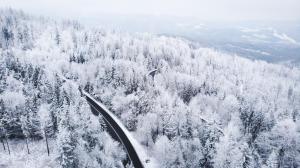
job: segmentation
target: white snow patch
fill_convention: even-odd
[[[279,33],[275,30],[273,30],[273,35],[283,41],[287,43],[294,44],[295,45],[299,45],[299,42],[298,42],[284,33]]]
[[[38,141],[29,141],[28,145],[29,145],[30,154],[27,153],[27,150],[25,140],[20,140],[18,141],[8,141],[10,148],[11,153],[9,156],[7,149],[7,147],[5,151],[4,150],[1,143],[0,154],[0,168],[55,168],[59,167],[58,162],[54,159],[56,159],[57,154],[55,150],[54,143],[56,141],[49,140],[50,152],[50,156],[47,155],[47,151],[45,142],[44,140]]]
[[[241,26],[240,31],[246,33],[254,32],[258,32],[261,30],[257,29],[253,29],[244,27],[242,27]]]

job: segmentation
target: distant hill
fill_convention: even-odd
[[[101,117],[97,118],[93,116],[87,103],[80,91],[82,89],[91,94],[99,101],[106,105],[123,123],[148,152],[150,156],[155,158],[162,167],[194,168],[199,167],[217,168],[230,167],[234,168],[241,167],[253,168],[262,167],[300,167],[300,131],[300,68],[264,62],[258,59],[253,60],[241,57],[228,51],[231,48],[240,55],[252,53],[269,57],[275,49],[281,50],[280,45],[291,49],[291,58],[297,50],[298,40],[289,35],[273,29],[258,30],[257,34],[249,33],[254,31],[247,28],[235,30],[232,36],[224,30],[210,36],[224,36],[232,37],[232,43],[213,42],[208,45],[177,37],[147,33],[126,33],[114,30],[86,27],[75,21],[57,21],[42,17],[32,16],[11,9],[0,11],[0,138],[1,142],[0,165],[19,168],[23,161],[25,166],[32,167],[36,165],[55,166],[59,165],[64,168],[101,167],[110,168],[130,166],[124,149],[106,133],[106,126]],[[268,39],[268,43],[261,42],[248,44],[253,39]],[[49,138],[49,157],[46,149]],[[238,39],[249,40],[246,44]],[[8,155],[8,146],[13,150]],[[267,44],[274,44],[269,49]],[[201,24],[195,28],[201,28]]]
[[[156,34],[161,34],[169,36],[182,37],[199,43],[203,46],[207,46],[233,54],[252,59],[264,60],[273,63],[283,63],[292,66],[300,66],[300,21],[235,21],[237,22],[231,21],[202,21],[196,18],[183,18],[152,16],[147,15],[143,16],[125,15],[121,17],[112,15],[94,16],[91,22],[89,19],[84,19],[88,25],[105,27],[111,29],[119,29],[123,31],[134,32],[150,32]]]

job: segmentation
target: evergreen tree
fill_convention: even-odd
[[[276,151],[272,151],[272,152],[269,156],[266,162],[266,167],[269,168],[278,168],[279,164],[278,166],[278,155]]]
[[[26,99],[25,106],[25,117],[27,121],[28,132],[30,137],[35,139],[39,139],[42,137],[42,133],[40,129],[41,128],[40,123],[40,121],[38,115],[38,98],[34,95],[33,97],[29,97]]]
[[[62,107],[62,104],[63,100],[61,95],[61,91],[62,83],[58,75],[56,74],[55,73],[55,78],[53,91],[51,96],[52,100],[50,107],[50,113],[52,125],[53,129],[52,128],[53,132],[51,133],[50,131],[50,135],[53,136],[58,132],[58,117],[59,111]]]
[[[59,151],[59,156],[58,158],[60,162],[61,167],[64,168],[68,168],[73,167],[71,168],[76,168],[79,166],[78,161],[78,156],[75,151],[77,146],[77,136],[74,131],[73,129],[73,125],[72,120],[70,115],[70,111],[72,108],[68,99],[65,97],[64,99],[62,108],[60,112],[59,132],[57,138],[58,147]]]
[[[27,153],[30,154],[30,152],[28,144],[28,138],[30,135],[28,125],[28,120],[25,116],[21,116],[21,125],[23,134],[25,137],[26,143]]]

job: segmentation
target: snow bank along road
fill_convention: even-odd
[[[83,93],[86,97],[86,99],[88,102],[94,115],[99,116],[99,114],[101,114],[108,127],[108,131],[112,136],[114,138],[124,145],[124,146],[129,157],[135,168],[150,168],[156,167],[153,159],[150,160],[147,156],[144,150],[136,140],[132,137],[130,133],[123,125],[114,114],[107,109],[104,105],[94,99],[91,95],[86,92],[83,91]]]

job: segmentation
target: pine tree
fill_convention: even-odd
[[[48,138],[49,135],[48,135],[51,129],[53,128],[51,124],[52,124],[49,110],[49,105],[45,104],[44,104],[40,106],[39,113],[38,112],[39,116],[39,117],[41,124],[41,129],[43,133],[43,135],[42,133],[44,139],[45,139],[47,151],[48,156],[50,155],[50,151],[49,147]]]
[[[278,166],[278,156],[277,152],[273,150],[269,156],[266,162],[266,167],[269,168],[278,168],[279,164]]]
[[[68,168],[73,167],[71,168],[76,168],[79,166],[78,161],[78,156],[75,151],[77,144],[77,138],[74,129],[72,120],[70,114],[70,110],[72,109],[72,105],[70,103],[69,99],[66,94],[64,94],[63,105],[60,112],[59,131],[57,138],[59,152],[59,156],[58,158],[60,162],[61,167],[64,168]]]
[[[22,131],[25,137],[27,152],[29,155],[30,153],[30,152],[28,144],[28,138],[30,135],[28,125],[28,121],[26,117],[27,116],[21,116],[21,123]]]
[[[32,97],[28,97],[26,100],[25,104],[25,108],[27,124],[29,135],[30,137],[35,139],[39,139],[42,137],[42,133],[40,129],[40,122],[38,116],[38,98],[34,95],[32,99]]]
[[[62,83],[58,75],[56,74],[55,73],[55,78],[53,91],[51,96],[52,100],[50,107],[50,115],[52,124],[51,124],[53,128],[52,127],[53,132],[50,133],[50,136],[54,136],[58,131],[58,113],[60,108],[61,110],[63,100],[61,95],[61,91]]]
[[[6,150],[4,142],[5,140],[7,145],[8,151],[10,154],[10,151],[7,140],[8,134],[7,136],[6,126],[8,118],[7,113],[5,110],[5,105],[3,99],[0,99],[0,137],[3,147],[4,150]]]

